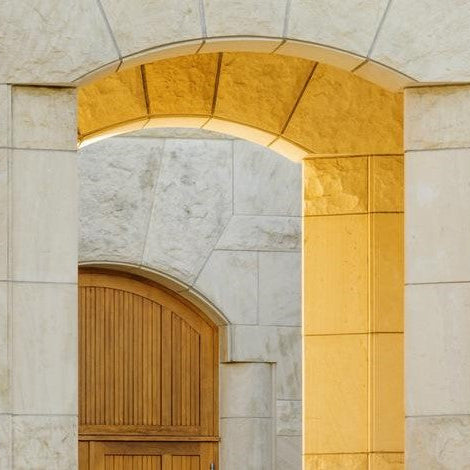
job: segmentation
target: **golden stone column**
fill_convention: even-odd
[[[403,468],[404,436],[403,337],[403,157],[399,155],[381,156],[316,156],[305,159],[303,166],[304,195],[303,306],[304,364],[304,469],[386,470]]]

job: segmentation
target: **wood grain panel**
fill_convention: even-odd
[[[81,434],[122,434],[206,436],[214,437],[217,433],[217,329],[200,311],[158,286],[129,276],[88,272],[80,275],[79,315],[79,421]]]
[[[215,445],[211,443],[191,443],[185,442],[163,443],[159,442],[151,443],[136,442],[132,443],[120,442],[91,442],[90,447],[90,469],[96,470],[209,470],[211,462],[215,462]]]

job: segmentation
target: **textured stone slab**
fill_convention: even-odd
[[[276,470],[298,470],[302,468],[302,438],[299,436],[276,436]]]
[[[232,360],[237,361],[260,362],[276,362],[276,399],[301,400],[301,372],[301,328],[293,327],[243,326],[245,325],[232,326]]]
[[[77,412],[77,395],[78,391],[77,378],[77,306],[77,289],[75,285],[15,283],[13,287],[13,309],[12,313],[13,333],[13,408],[16,414],[73,414]]]
[[[204,0],[207,34],[209,37],[214,36],[248,35],[259,36],[282,37],[284,21],[287,0],[238,0],[227,2],[224,0]]]
[[[227,418],[221,420],[221,435],[223,443],[221,447],[221,468],[228,469],[267,470],[272,470],[273,438],[273,423],[271,418]]]
[[[298,400],[278,400],[276,403],[276,415],[277,419],[276,426],[276,432],[277,436],[301,436],[302,432],[302,402]]]
[[[11,346],[9,343],[10,338],[9,325],[10,324],[8,294],[9,285],[6,283],[0,283],[0,413],[9,412],[10,410],[10,357],[9,353]]]
[[[0,86],[0,147],[5,147],[10,145],[11,115],[11,86],[2,84]]]
[[[457,414],[470,414],[470,376],[468,372],[470,368],[470,318],[468,314],[470,307],[470,283],[451,283],[448,284],[412,285],[406,286],[406,384],[407,388],[406,405],[406,416]]]
[[[178,0],[177,2],[161,0],[152,1],[136,0],[131,4],[126,0],[101,0],[112,30],[121,51],[124,56],[158,46],[188,39],[202,37],[200,10],[198,0]]]
[[[12,219],[11,238],[12,262],[12,275],[15,280],[49,282],[76,282],[77,275],[78,197],[77,190],[70,190],[77,187],[76,155],[72,152],[23,150],[13,150],[12,155],[12,213],[16,216]]]
[[[0,415],[0,468],[7,470],[11,469],[11,455],[12,441],[11,443],[12,435],[12,425],[11,421],[12,419],[11,415]]]
[[[414,150],[448,148],[470,147],[470,138],[467,132],[470,123],[470,86],[439,87],[410,89],[405,92],[405,117],[406,123],[405,150]]]
[[[118,59],[118,55],[96,1],[92,0],[82,0],[78,2],[71,2],[47,0],[34,0],[26,2],[3,2],[2,7],[2,40],[0,44],[0,83],[60,83],[70,82],[82,75]]]
[[[72,416],[14,416],[13,421],[13,457],[15,464],[15,469],[22,470],[42,469],[55,470],[73,469],[77,468],[78,443],[77,428],[77,418]]]
[[[144,265],[156,267],[188,283],[193,282],[227,223],[232,213],[232,187],[231,142],[215,141],[192,140],[189,145],[185,140],[167,140],[165,147],[165,157],[156,192],[154,206],[150,221],[144,256]]]
[[[74,89],[68,88],[61,89],[55,88],[31,87],[12,87],[12,145],[16,148],[26,148],[68,150],[76,150],[77,146],[76,99],[76,93]]]
[[[350,0],[346,2],[339,0],[292,0],[289,16],[287,36],[291,38],[301,39],[318,43],[366,56],[371,45],[387,5],[387,0]]]
[[[80,149],[78,156],[80,183],[80,244],[79,249],[81,261],[119,261],[140,264],[156,186],[161,166],[164,141],[159,139],[114,138],[105,140]]]
[[[263,217],[249,216],[234,216],[226,228],[217,245],[217,249],[232,250],[289,251],[296,251],[300,250],[301,225],[301,221],[299,217],[283,217],[267,216]]]
[[[258,417],[273,417],[273,405],[272,401],[273,393],[273,384],[272,365],[267,363],[228,363],[221,365],[220,372],[220,415],[222,418],[255,416]]]
[[[467,240],[470,229],[470,218],[462,214],[468,214],[468,202],[470,198],[470,150],[447,150],[444,151],[408,152],[406,159],[406,184],[407,202],[405,215],[406,237],[406,283],[417,283],[455,281],[457,282],[470,280],[470,245]]]
[[[466,470],[470,461],[470,416],[466,416],[452,416],[407,418],[406,427],[406,468],[412,469],[441,470]]]
[[[424,0],[412,2],[408,0],[397,0],[392,3],[382,26],[372,53],[371,58],[398,70],[420,81],[437,82],[464,82],[470,79],[470,51],[467,45],[470,39],[470,32],[468,28],[468,3],[455,1],[448,3],[437,0]],[[453,35],[448,33],[454,31]]]
[[[301,165],[292,162],[261,146],[245,141],[236,140],[234,144],[234,213],[242,215],[284,215],[299,216],[301,212]]]
[[[260,324],[274,325],[297,326],[301,326],[301,253],[263,252],[259,254],[259,320]]]
[[[205,265],[194,286],[223,312],[231,323],[238,324],[256,324],[258,316],[257,311],[258,289],[258,267],[257,253],[246,252],[214,251]]]
[[[7,278],[8,270],[8,204],[8,169],[9,151],[6,149],[0,149],[0,280],[3,280]]]

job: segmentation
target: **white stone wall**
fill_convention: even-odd
[[[301,284],[301,166],[249,142],[196,134],[179,131],[176,138],[168,138],[160,131],[144,136],[115,137],[83,148],[79,153],[80,191],[80,261],[88,263],[123,263],[159,272],[176,280],[175,289],[188,297],[202,297],[221,311],[228,321],[228,350],[220,371],[221,389],[221,468],[228,470],[248,469],[259,470],[268,469],[297,470],[301,468]]]

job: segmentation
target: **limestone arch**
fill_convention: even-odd
[[[366,80],[332,66],[303,59],[260,53],[229,53],[197,54],[158,61],[125,69],[79,88],[79,142],[83,144],[104,137],[147,127],[193,127],[219,131],[259,143],[298,161],[310,154],[331,155],[399,154],[403,153],[402,138],[402,95],[384,89]]]

